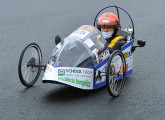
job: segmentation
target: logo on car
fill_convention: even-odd
[[[65,70],[63,69],[59,69],[58,72],[59,77],[60,76],[64,76],[65,74]]]

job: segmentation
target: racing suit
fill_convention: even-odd
[[[109,48],[109,52],[111,53],[115,50],[121,50],[121,48],[126,42],[127,41],[127,37],[121,36],[117,36],[113,37],[106,39],[107,44]]]

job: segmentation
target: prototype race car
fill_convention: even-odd
[[[133,21],[130,15],[123,8],[116,6],[109,6],[100,10],[97,14],[94,20],[94,25],[84,25],[80,27],[74,31],[67,37],[63,40],[58,36],[56,36],[55,41],[56,46],[53,50],[51,57],[51,59],[47,62],[47,66],[42,64],[42,53],[40,47],[35,43],[31,43],[25,47],[21,54],[19,61],[18,70],[20,80],[24,86],[29,87],[33,86],[39,77],[41,72],[41,70],[45,71],[42,81],[44,83],[51,83],[67,85],[82,89],[90,90],[93,89],[97,89],[101,87],[106,85],[109,93],[111,96],[116,97],[120,94],[124,86],[125,81],[127,76],[131,74],[132,72],[133,53],[136,48],[145,46],[145,41],[139,40],[137,42],[138,45],[134,45],[135,40],[134,37],[135,32],[134,31],[134,26]],[[125,36],[127,38],[124,43],[121,47],[121,50],[115,50],[111,53],[109,52],[109,48],[107,44],[100,31],[95,26],[96,21],[98,16],[101,12],[108,8],[114,8],[117,10],[118,18],[120,18],[119,14],[119,10],[123,11],[127,14],[131,21],[131,27],[124,30],[119,29],[117,35],[121,36]]]

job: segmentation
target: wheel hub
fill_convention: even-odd
[[[33,58],[32,58],[28,61],[27,66],[27,67],[31,66],[33,68],[36,63],[35,59]]]

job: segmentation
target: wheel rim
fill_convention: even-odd
[[[34,82],[34,81],[36,78],[38,74],[39,70],[36,66],[35,68],[34,65],[39,65],[40,63],[40,56],[38,50],[35,46],[29,46],[26,50],[22,59],[22,63],[21,68],[22,76],[26,83],[30,84],[30,83]]]
[[[114,95],[118,95],[121,91],[123,87],[125,79],[125,75],[124,68],[125,70],[124,56],[123,58],[121,53],[117,53],[119,54],[115,54],[110,63],[109,72],[109,86],[111,91]]]

